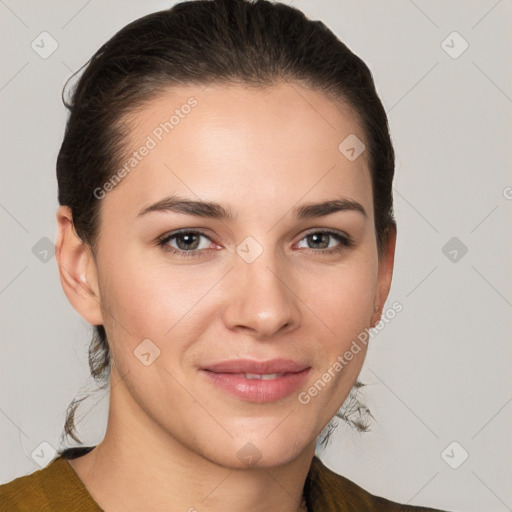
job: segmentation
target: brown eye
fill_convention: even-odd
[[[158,241],[158,245],[162,247],[165,250],[171,251],[173,253],[185,256],[199,256],[204,250],[209,249],[212,242],[208,236],[200,231],[183,230],[166,235]]]
[[[192,233],[182,233],[174,237],[176,244],[180,250],[195,250],[199,247],[200,239],[201,235],[199,235]]]
[[[343,249],[352,245],[352,242],[350,238],[337,232],[329,231],[318,231],[307,234],[299,243],[300,245],[304,240],[306,244],[298,247],[315,250],[318,250],[318,252],[329,253],[343,250]]]
[[[324,233],[315,233],[306,237],[308,244],[310,248],[322,249],[329,248],[330,239],[334,238],[330,234]]]

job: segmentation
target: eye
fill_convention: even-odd
[[[344,249],[353,245],[353,240],[348,236],[332,230],[322,230],[308,233],[299,243],[298,248],[304,248],[315,250],[321,250],[319,252],[328,254],[342,251]],[[304,240],[306,246],[302,245]]]
[[[184,229],[165,235],[159,239],[157,243],[164,250],[180,256],[191,257],[201,256],[207,250],[212,248],[210,244],[214,243],[209,236],[199,230]],[[309,233],[299,242],[298,248],[305,248],[321,254],[328,254],[340,252],[349,247],[354,245],[353,240],[347,235],[331,230],[319,230]]]
[[[158,245],[164,249],[173,253],[185,256],[199,256],[199,253],[210,248],[212,241],[208,236],[201,231],[197,230],[184,230],[168,234],[158,240]]]

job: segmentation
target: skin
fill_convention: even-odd
[[[241,85],[173,88],[124,120],[132,128],[126,154],[138,149],[157,125],[193,96],[199,103],[101,202],[101,221],[96,255],[75,235],[70,208],[60,207],[57,214],[58,225],[57,256],[63,288],[72,305],[89,324],[106,326],[112,357],[108,426],[104,440],[90,453],[69,462],[99,505],[108,512],[144,510],[234,511],[242,508],[247,511],[297,511],[318,435],[343,403],[360,372],[366,352],[365,346],[308,404],[298,403],[297,392],[309,389],[365,329],[376,324],[390,289],[396,232],[392,229],[387,248],[379,259],[376,242],[371,178],[365,153],[351,162],[337,148],[350,133],[365,141],[365,136],[355,115],[318,92],[295,83],[282,83],[265,88],[252,89]],[[269,403],[251,403],[232,396],[208,382],[197,368],[209,363],[238,358],[261,360],[289,358],[312,366],[305,385],[285,398]],[[236,219],[222,220],[169,211],[154,211],[138,217],[142,209],[172,194],[193,200],[214,201],[231,210]],[[182,228],[201,228],[209,238],[201,237],[197,258],[173,254],[156,243],[157,238]],[[293,216],[294,207],[342,198],[361,203],[367,215],[348,210],[301,220]],[[236,247],[250,235],[264,250],[251,264],[237,254]],[[160,349],[160,355],[147,367],[134,354],[135,348],[147,338]],[[251,467],[237,457],[237,452],[250,441],[262,457]],[[307,238],[327,228],[352,237],[354,245],[346,248],[334,237]],[[185,247],[182,238],[167,243],[176,249]],[[325,254],[325,246],[342,248],[339,252]]]

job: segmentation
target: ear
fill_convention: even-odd
[[[57,224],[58,230],[55,253],[58,264],[61,283],[65,294],[76,311],[91,325],[103,325],[103,319],[100,305],[97,266],[89,247],[77,235],[74,228],[71,210],[68,206],[59,206],[57,213]]]
[[[394,224],[388,227],[387,242],[382,254],[380,255],[379,260],[378,278],[377,289],[375,299],[375,304],[376,310],[372,316],[371,327],[374,327],[380,320],[383,308],[389,293],[391,285],[393,271],[397,232],[396,225]]]

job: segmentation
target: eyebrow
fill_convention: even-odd
[[[223,220],[234,220],[235,217],[230,209],[225,208],[218,203],[193,200],[177,196],[170,196],[144,208],[140,211],[137,217],[143,216],[150,212],[169,211],[203,217],[208,217]]]
[[[228,221],[233,221],[236,217],[230,209],[224,207],[218,203],[193,200],[177,196],[169,196],[155,203],[143,208],[136,217],[141,217],[151,212],[173,212]],[[341,211],[353,211],[358,212],[366,218],[367,216],[365,209],[359,202],[343,198],[344,199],[335,199],[318,203],[308,203],[292,209],[292,215],[302,220],[325,216]]]
[[[331,200],[320,203],[309,203],[301,206],[293,210],[293,214],[300,219],[306,219],[325,216],[341,211],[353,211],[361,213],[366,219],[367,215],[365,209],[359,202],[347,199],[334,199],[336,200]]]

